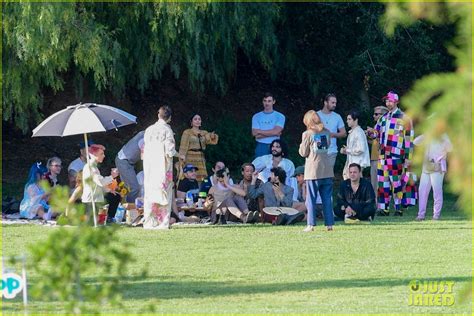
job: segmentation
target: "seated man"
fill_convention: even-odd
[[[71,162],[68,167],[68,176],[69,186],[72,192],[76,187],[76,181],[77,173],[81,171],[87,161],[85,145],[84,141],[79,144],[80,148],[80,156],[76,159]],[[89,141],[87,143],[89,147],[95,143],[91,140],[87,140]]]
[[[269,181],[271,169],[275,167],[279,167],[283,169],[286,173],[286,179],[284,183],[285,184],[293,188],[294,192],[293,200],[297,199],[297,193],[296,180],[292,176],[295,170],[295,167],[292,161],[286,158],[287,152],[287,145],[280,139],[276,139],[271,142],[270,147],[270,153],[266,155],[258,157],[252,162],[255,168],[259,173],[258,177],[261,181],[265,182]]]
[[[220,222],[222,225],[226,223],[225,217],[231,216],[245,223],[254,223],[258,218],[258,212],[249,211],[244,199],[246,192],[239,186],[230,184],[228,175],[226,171],[222,169],[216,172],[217,181],[215,185],[213,185],[209,191],[208,198],[204,206],[211,209],[211,220],[213,224]]]
[[[243,178],[239,184],[239,185],[246,193],[245,200],[248,207],[250,211],[258,211],[260,212],[263,208],[263,198],[261,197],[257,198],[253,198],[249,196],[248,192],[250,186],[252,182],[252,176],[255,171],[254,165],[250,163],[244,163],[241,168],[241,171]],[[264,183],[260,179],[256,179],[255,186],[257,189]]]
[[[258,176],[258,172],[254,172],[252,176],[252,181],[247,194],[252,198],[264,197],[264,207],[291,207],[293,203],[293,199],[294,189],[285,184],[286,178],[286,171],[279,167],[271,168],[270,180],[257,188],[256,185],[256,181]],[[285,214],[280,214],[275,223],[278,225],[290,225],[302,220],[304,217],[304,212],[298,212],[297,214],[289,216]]]
[[[196,172],[198,168],[191,164],[186,164],[183,168],[183,172],[185,177],[184,179],[180,181],[177,190],[177,198],[185,199],[186,198],[186,194],[191,191],[196,193],[197,194],[199,190],[199,184],[197,180],[197,176]]]
[[[300,166],[295,169],[295,174],[291,177],[295,177],[297,181],[297,186],[298,192],[297,197],[297,201],[294,201],[292,207],[297,210],[303,212],[307,213],[307,209],[305,204],[306,198],[306,184],[304,178],[304,166]]]
[[[334,214],[340,219],[344,219],[346,223],[356,223],[360,221],[369,220],[370,222],[373,218],[375,213],[375,196],[374,191],[370,182],[362,177],[361,166],[355,163],[351,163],[349,166],[349,178],[341,183],[337,204],[334,210]]]

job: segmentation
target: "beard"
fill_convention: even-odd
[[[279,152],[272,150],[272,156],[277,157],[278,157],[282,156],[282,152]]]

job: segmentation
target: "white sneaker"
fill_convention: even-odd
[[[309,232],[314,231],[314,227],[310,225],[309,225],[302,231],[305,232]]]

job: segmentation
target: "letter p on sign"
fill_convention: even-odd
[[[1,284],[2,297],[6,298],[7,299],[11,299],[15,297],[18,293],[22,291],[23,287],[23,282],[22,278],[18,275],[13,273],[5,273],[7,274],[3,274]]]

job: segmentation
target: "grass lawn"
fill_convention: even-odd
[[[126,309],[118,310],[111,306],[103,306],[103,313],[136,313],[150,303],[154,305],[157,313],[335,313],[402,313],[471,314],[471,297],[462,299],[464,290],[471,283],[472,269],[472,222],[453,208],[453,202],[447,200],[440,221],[414,222],[416,211],[413,207],[403,218],[389,217],[378,218],[372,224],[354,226],[338,223],[333,232],[327,232],[320,224],[313,233],[302,233],[303,225],[274,227],[270,225],[201,227],[179,227],[166,231],[147,231],[137,228],[121,227],[118,236],[132,244],[130,250],[138,261],[130,268],[130,277],[123,283],[123,296]],[[429,281],[448,280],[454,281],[455,304],[451,306],[412,307],[408,305],[409,282],[414,279]],[[3,226],[3,256],[16,255],[27,252],[28,245],[41,241],[55,228],[32,225]],[[63,311],[58,303],[31,299],[30,313],[55,313]],[[21,301],[16,299],[12,301],[3,300],[2,313],[22,313]],[[148,278],[140,277],[138,272],[148,266]],[[29,274],[30,282],[34,282],[37,275]]]

